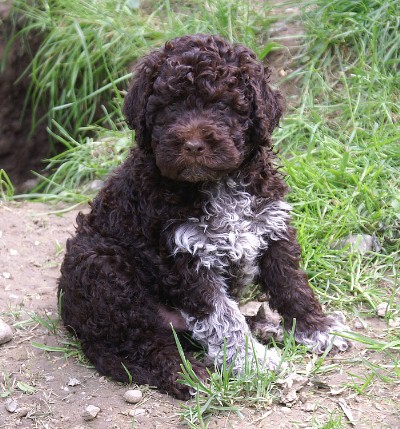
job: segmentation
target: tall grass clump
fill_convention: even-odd
[[[19,38],[35,37],[42,40],[26,72],[30,78],[30,84],[26,99],[32,102],[34,114],[40,104],[48,112],[46,119],[51,129],[53,120],[62,125],[75,139],[80,128],[91,124],[102,115],[100,108],[101,100],[111,100],[117,96],[121,102],[118,89],[131,77],[127,70],[129,64],[148,50],[160,36],[152,18],[139,9],[131,9],[125,1],[112,0],[86,1],[71,0],[67,2],[59,1],[36,0],[28,2],[16,0],[14,4],[15,16],[22,17],[26,21],[23,27],[14,37]]]
[[[132,134],[123,132],[115,126],[110,129],[98,126],[87,127],[85,131],[91,132],[94,137],[81,137],[76,141],[61,125],[54,122],[57,133],[52,133],[55,139],[66,148],[63,152],[49,159],[44,173],[51,172],[50,176],[35,174],[42,180],[32,193],[21,196],[27,198],[36,198],[42,201],[62,201],[68,203],[82,203],[87,202],[94,196],[102,182],[111,170],[121,164],[128,155],[129,148],[133,146]]]
[[[381,1],[370,0],[340,1],[316,0],[306,2],[302,18],[306,32],[302,49],[296,59],[297,67],[291,78],[297,78],[301,88],[298,104],[288,117],[277,135],[278,146],[285,157],[284,162],[292,192],[290,197],[295,208],[295,220],[304,252],[305,265],[320,295],[331,301],[351,305],[358,300],[367,302],[373,306],[394,286],[400,254],[400,130],[397,123],[400,116],[400,89],[398,73],[400,68],[399,0]],[[337,246],[338,241],[352,234],[367,234],[376,237],[377,243],[372,252],[365,255]]]
[[[11,41],[34,37],[42,40],[26,72],[32,79],[26,99],[32,102],[34,113],[40,104],[48,113],[45,118],[52,129],[53,120],[60,124],[76,139],[80,128],[92,124],[102,118],[101,104],[105,103],[111,111],[114,120],[119,120],[120,110],[114,105],[120,105],[122,101],[119,89],[127,87],[127,81],[131,76],[129,69],[136,59],[155,47],[161,46],[167,39],[182,35],[200,32],[219,33],[233,41],[240,41],[264,51],[264,56],[275,44],[267,44],[267,29],[271,20],[265,12],[266,6],[260,6],[249,0],[211,0],[204,2],[198,0],[189,3],[162,1],[151,1],[141,8],[140,3],[123,0],[79,0],[61,1],[36,0],[28,2],[15,0],[14,5],[15,18],[26,20],[23,26]],[[111,106],[109,101],[114,99],[118,102]]]
[[[400,25],[399,21],[400,11],[400,2],[396,0],[339,0],[335,1],[329,0],[305,0],[303,21],[307,35],[308,42],[303,51],[307,53],[309,63],[324,67],[325,73],[330,71],[334,68],[340,67],[340,63],[347,68],[354,66],[357,68],[361,63],[367,63],[371,66],[379,62],[378,70],[395,74],[399,71],[400,47]]]
[[[25,74],[31,78],[26,100],[32,107],[34,128],[39,120],[47,121],[51,141],[60,143],[66,150],[49,161],[47,171],[55,173],[34,192],[46,192],[48,199],[57,196],[69,201],[76,197],[80,200],[79,192],[83,192],[84,188],[77,189],[83,182],[103,175],[115,166],[115,157],[103,157],[101,164],[95,165],[96,159],[89,161],[87,156],[92,149],[86,148],[86,142],[93,146],[93,141],[109,147],[110,136],[109,129],[125,131],[121,125],[122,90],[127,88],[131,74],[129,70],[137,59],[152,49],[161,46],[166,40],[186,34],[203,33],[220,34],[233,42],[241,42],[251,47],[262,57],[275,48],[277,44],[268,40],[268,32],[271,19],[268,3],[261,3],[251,0],[217,0],[182,2],[168,0],[143,2],[143,6],[138,2],[115,0],[80,1],[36,0],[28,2],[15,0],[14,5],[15,19],[24,22],[23,26],[10,40],[10,44],[33,37],[41,41]],[[36,118],[35,113],[40,105],[47,113],[41,118]],[[131,144],[131,139],[126,137],[125,142]]]

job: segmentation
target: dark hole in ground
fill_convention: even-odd
[[[34,186],[37,177],[31,171],[41,172],[45,165],[43,160],[50,155],[50,144],[46,128],[47,124],[45,120],[32,132],[31,126],[32,122],[32,105],[28,105],[24,115],[22,113],[29,82],[29,77],[18,80],[30,62],[32,54],[39,45],[41,39],[32,37],[28,42],[30,47],[30,53],[25,49],[21,40],[14,44],[8,54],[5,68],[0,73],[0,169],[4,169],[11,180],[17,192],[25,192]],[[0,4],[0,65],[5,54],[6,42],[11,30],[11,24],[10,11],[11,1]],[[43,115],[44,111],[37,111],[33,113],[39,118]]]

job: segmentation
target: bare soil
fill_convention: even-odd
[[[61,216],[51,213],[54,208],[39,203],[0,203],[0,317],[13,328],[14,338],[0,347],[0,427],[5,429],[18,428],[76,429],[89,428],[107,429],[116,428],[131,428],[134,420],[134,428],[182,428],[177,412],[181,409],[181,402],[148,387],[140,386],[144,396],[138,405],[130,405],[122,398],[128,387],[100,376],[89,365],[80,362],[75,356],[67,357],[64,352],[48,352],[34,347],[33,343],[62,347],[66,338],[60,325],[54,333],[32,317],[33,313],[45,320],[57,318],[56,282],[63,256],[66,239],[73,233],[77,210],[68,211]],[[240,417],[235,414],[223,414],[210,420],[209,428],[301,428],[321,427],[332,411],[342,412],[343,401],[350,408],[355,428],[400,428],[400,388],[398,378],[384,382],[372,373],[367,364],[391,365],[392,361],[388,356],[365,350],[363,346],[356,344],[348,353],[325,360],[324,365],[334,365],[330,371],[311,377],[299,395],[299,400],[290,407],[275,403],[263,409],[244,408]],[[377,338],[385,337],[387,325],[383,319],[373,317],[357,321],[358,331]],[[100,408],[99,415],[89,423],[83,419],[83,412],[89,404]],[[6,401],[11,399],[17,402],[15,413],[8,411]],[[358,391],[371,374],[372,380],[361,394]],[[142,413],[132,418],[128,413],[138,407]],[[343,427],[351,426],[346,416],[342,418]]]

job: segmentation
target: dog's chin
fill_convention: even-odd
[[[203,182],[208,182],[217,181],[221,179],[226,173],[221,171],[208,169],[210,168],[196,166],[192,166],[182,169],[184,170],[179,171],[177,176],[177,180],[182,181],[194,183]]]
[[[194,183],[209,182],[213,182],[217,181],[221,179],[228,174],[229,171],[223,170],[211,169],[205,166],[195,165],[190,165],[192,166],[187,166],[176,169],[168,168],[160,168],[161,173],[163,176],[176,181]]]

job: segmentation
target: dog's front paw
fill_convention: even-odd
[[[336,312],[331,315],[327,316],[328,326],[325,330],[318,330],[311,332],[296,331],[295,337],[296,341],[305,345],[313,352],[319,354],[323,354],[327,349],[330,353],[343,352],[349,349],[351,346],[350,340],[337,335],[343,332],[350,332],[350,328],[345,323],[345,318],[342,312]]]
[[[256,358],[261,369],[264,369],[273,371],[277,369],[281,361],[281,356],[277,349],[273,348],[268,348],[254,339],[252,339],[252,347],[249,351],[250,356],[253,358],[253,363],[255,364],[254,358]]]
[[[253,337],[249,337],[245,346],[237,351],[234,363],[234,372],[238,374],[243,372],[247,368],[266,370],[270,370],[273,371],[277,369],[281,361],[280,353],[274,348],[268,348],[259,342]]]

